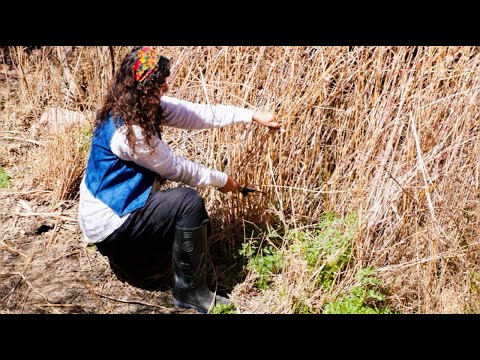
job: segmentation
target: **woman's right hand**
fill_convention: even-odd
[[[273,113],[269,112],[257,111],[253,111],[252,121],[257,122],[257,123],[270,128],[273,129],[280,129],[280,125],[279,123],[275,121],[275,117]]]
[[[237,190],[239,186],[238,182],[232,177],[229,174],[228,177],[226,184],[221,188],[218,189],[223,193],[233,192]]]

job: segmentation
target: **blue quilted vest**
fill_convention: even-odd
[[[131,161],[125,161],[113,154],[110,145],[114,133],[116,129],[112,116],[93,134],[88,162],[86,170],[86,186],[93,196],[108,205],[117,215],[122,216],[131,212],[145,205],[153,184],[155,177],[155,173],[138,165]]]

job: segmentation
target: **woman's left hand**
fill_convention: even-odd
[[[254,110],[252,120],[264,126],[275,129],[279,129],[280,128],[280,124],[278,122],[274,121],[274,114],[269,112],[255,111]]]

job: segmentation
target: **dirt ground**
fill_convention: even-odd
[[[42,199],[37,192],[12,194],[2,188],[0,206],[0,245],[0,313],[59,313],[92,314],[111,313],[115,314],[126,313],[130,314],[153,313],[196,313],[195,311],[172,308],[171,290],[159,291],[145,290],[120,281],[112,271],[107,260],[93,247],[86,244],[82,238],[78,223],[52,216],[42,216],[34,215],[22,216],[21,213],[43,213],[42,205],[35,205],[28,199]],[[73,209],[65,209],[66,214]]]

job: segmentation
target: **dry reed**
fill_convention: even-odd
[[[359,216],[359,233],[355,240],[353,266],[337,284],[337,290],[350,285],[354,269],[369,266],[376,268],[383,281],[391,290],[390,302],[395,310],[407,313],[478,312],[479,237],[480,219],[480,131],[478,95],[480,91],[480,53],[477,47],[159,47],[159,51],[172,59],[170,95],[191,101],[215,104],[221,103],[275,112],[285,132],[271,132],[254,124],[204,131],[186,131],[164,128],[164,137],[178,153],[211,167],[230,173],[242,183],[266,191],[265,195],[251,195],[245,199],[220,193],[211,189],[201,191],[217,227],[225,229],[216,237],[224,241],[224,251],[231,251],[242,236],[245,222],[273,224],[289,230],[316,223],[326,210],[342,214],[357,212]],[[55,137],[47,129],[33,126],[47,106],[57,106],[80,111],[95,111],[112,75],[113,67],[118,65],[127,48],[114,48],[113,55],[107,47],[76,47],[60,55],[60,48],[44,47],[33,51],[22,48],[9,48],[12,67],[18,71],[18,79],[8,79],[11,91],[2,95],[4,112],[1,121],[3,131],[14,130],[31,131],[46,147],[33,147],[31,158],[36,167],[31,172],[36,187],[53,191],[52,204],[64,199],[75,199],[79,177],[83,174],[86,158],[81,145],[81,131],[77,128]],[[318,308],[327,295],[316,292],[300,259],[293,258],[269,290],[243,301],[239,299],[253,289],[249,276],[233,295],[250,312],[294,312],[298,300]],[[289,245],[285,239],[282,249],[288,255]],[[69,68],[69,77],[64,74],[65,62]]]

